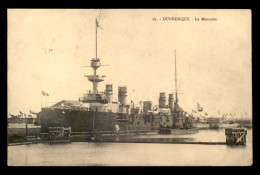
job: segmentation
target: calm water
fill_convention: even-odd
[[[202,165],[209,166],[238,166],[236,165],[248,166],[252,164],[252,131],[250,128],[247,135],[247,146],[237,146],[215,145],[169,144],[136,143],[103,143],[77,142],[62,144],[50,144],[46,143],[14,146],[8,146],[8,165],[29,166],[109,166],[183,166],[187,165],[192,166]],[[196,141],[200,141],[225,142],[225,137],[224,130],[200,130],[199,133],[192,135],[186,135],[166,136],[156,135],[137,136],[140,137],[156,137],[161,138],[165,137],[188,138],[192,138]]]

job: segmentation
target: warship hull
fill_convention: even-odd
[[[45,108],[38,114],[41,125],[41,132],[44,133],[48,132],[48,127],[71,127],[71,132],[83,132],[106,131],[115,131],[115,124],[119,125],[120,131],[139,131],[143,130],[152,131],[159,129],[160,121],[160,117],[155,115],[137,114],[124,114],[109,112],[100,112],[79,110],[67,109],[59,109]]]

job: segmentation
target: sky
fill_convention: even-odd
[[[114,100],[117,100],[118,86],[127,86],[128,92],[127,101],[133,100],[136,104],[140,101],[151,100],[154,106],[158,104],[159,92],[175,93],[174,70],[175,48],[176,50],[178,90],[179,94],[179,104],[186,111],[196,110],[197,102],[203,107],[205,112],[211,115],[216,115],[220,110],[220,113],[247,113],[251,118],[252,114],[252,73],[251,18],[251,10],[200,10],[152,9],[148,10],[140,9],[106,9],[100,10],[92,9],[8,9],[8,56],[7,60],[8,74],[8,112],[15,115],[21,111],[28,114],[30,110],[37,112],[41,111],[41,106],[48,106],[63,100],[78,100],[83,94],[92,89],[92,84],[84,75],[93,75],[93,69],[81,67],[90,65],[90,60],[95,57],[95,18],[98,18],[100,27],[98,31],[98,56],[102,64],[110,64],[97,70],[97,74],[106,76],[104,82],[99,83],[98,91],[105,91],[105,84],[113,84]],[[189,21],[162,20],[165,17],[189,17]],[[195,21],[203,17],[218,19],[215,21]],[[42,97],[41,91],[49,93],[49,97]]]

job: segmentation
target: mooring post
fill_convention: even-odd
[[[28,132],[27,123],[27,118],[25,113],[25,123],[26,127],[25,136],[25,140],[27,141]]]

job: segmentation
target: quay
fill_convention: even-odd
[[[166,139],[162,140],[161,138],[157,139],[101,139],[103,140],[99,142],[104,142],[121,143],[148,143],[165,144],[193,144],[210,145],[226,145],[226,142],[202,142],[186,141],[177,141],[173,139]]]
[[[210,145],[227,145],[226,142],[174,142],[164,141],[166,142],[158,141],[151,141],[153,140],[147,141],[129,140],[116,140],[118,139],[109,140],[111,139],[107,140],[106,139],[101,141],[95,141],[98,142],[121,143],[145,143],[150,144],[148,143],[161,144],[193,144]],[[26,145],[33,144],[46,143],[55,144],[70,143],[74,141],[66,140],[59,140],[53,141],[53,140],[51,141],[37,141],[29,142],[15,143],[11,143],[7,146],[11,146]]]
[[[226,142],[205,142],[197,141],[193,138],[168,137],[153,137],[153,135],[159,135],[155,132],[153,132],[146,130],[138,131],[110,131],[88,132],[71,132],[71,127],[49,127],[48,133],[40,133],[40,137],[27,136],[24,140],[17,143],[8,143],[9,146],[22,145],[34,144],[41,143],[51,143],[56,144],[76,142],[100,142],[123,143],[149,143],[172,144],[190,144],[213,145],[246,145],[246,141],[247,129],[245,128],[226,128],[225,131],[226,138]]]

